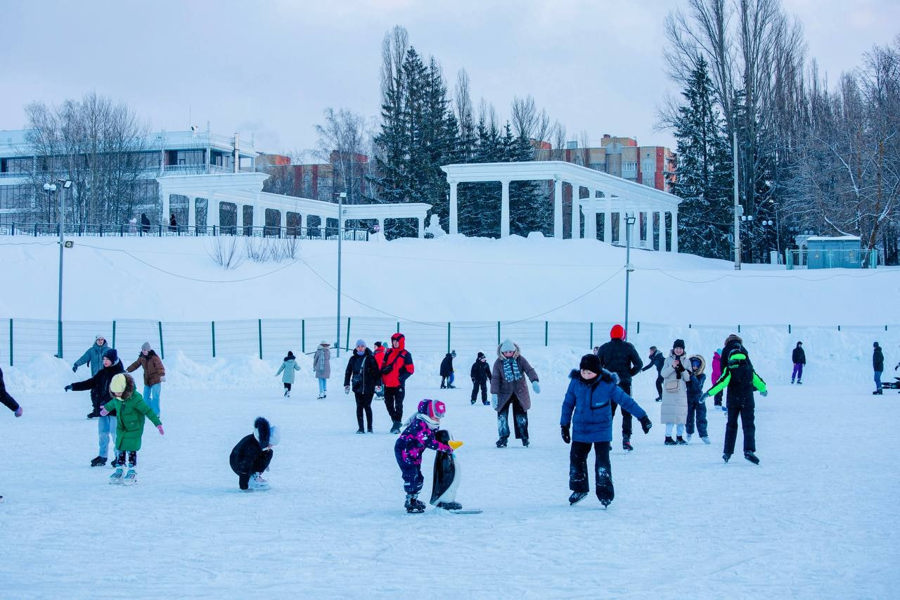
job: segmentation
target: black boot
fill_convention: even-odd
[[[588,492],[573,492],[569,498],[570,505],[574,505],[584,499],[588,494]]]
[[[731,456],[731,454],[727,453],[723,453],[722,457],[724,462],[727,463],[728,463]]]
[[[623,436],[623,440],[622,444],[625,451],[633,451],[633,447],[630,441],[630,436]]]
[[[665,439],[665,445],[676,445],[676,441],[670,436],[666,436]]]
[[[505,438],[501,437],[496,443],[496,447],[499,448],[503,448],[507,447],[507,438]]]
[[[755,455],[755,453],[751,451],[746,451],[748,452],[744,452],[744,458],[754,464],[758,465],[760,462],[759,458]]]
[[[90,466],[92,467],[96,467],[105,465],[107,461],[107,457],[104,457],[98,456],[91,460]]]
[[[425,508],[425,504],[417,499],[417,494],[407,494],[405,503],[404,505],[408,513],[420,513],[424,512]]]
[[[676,440],[676,444],[679,445],[687,445],[687,443],[682,436],[677,436]]]

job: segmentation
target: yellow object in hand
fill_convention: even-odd
[[[449,440],[448,445],[454,450],[455,450],[462,446],[464,442],[457,440]]]

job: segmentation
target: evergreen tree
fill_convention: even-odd
[[[727,259],[731,251],[731,211],[732,203],[730,189],[732,180],[729,146],[722,133],[722,121],[714,106],[713,90],[705,60],[700,56],[682,94],[687,102],[679,107],[675,125],[675,137],[677,142],[678,164],[671,187],[672,193],[684,199],[679,208],[679,248],[683,251],[709,257]]]

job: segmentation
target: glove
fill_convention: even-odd
[[[18,406],[20,407],[16,409],[14,413],[15,417],[21,417],[23,413],[23,410],[21,406]]]
[[[158,432],[159,430],[160,435],[164,435],[164,432],[163,425],[161,424],[157,426]]]
[[[344,391],[346,395],[349,395],[350,391],[350,386],[348,385],[346,386],[344,386]]]
[[[760,392],[760,394],[762,397],[766,397],[768,394],[767,390],[764,390]]]
[[[538,381],[533,381],[532,383],[532,387],[534,391],[536,394],[540,394],[540,386]]]
[[[652,426],[652,423],[648,416],[645,416],[639,419],[642,429],[645,434],[648,434]]]
[[[700,404],[703,404],[708,395],[705,394],[701,394],[698,400],[699,405]]]
[[[567,425],[563,425],[561,428],[561,436],[564,443],[569,444],[571,440],[570,435],[570,427]]]
[[[100,415],[105,417],[105,416],[109,415],[109,411],[106,410],[105,407],[100,409]]]
[[[77,370],[78,366],[73,364],[72,369],[73,373],[78,371]]]
[[[67,392],[71,390],[72,388],[72,386],[70,385],[66,385],[64,388],[65,391]]]

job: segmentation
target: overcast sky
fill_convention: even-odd
[[[258,151],[297,152],[316,147],[315,127],[326,108],[347,108],[376,122],[380,101],[379,76],[382,38],[395,24],[407,28],[411,44],[423,55],[438,59],[451,91],[460,68],[468,72],[473,103],[490,102],[505,121],[513,96],[533,95],[537,105],[565,126],[570,140],[584,135],[595,145],[604,133],[636,137],[642,145],[674,145],[670,131],[654,131],[659,106],[677,91],[665,74],[663,24],[666,13],[684,5],[684,0],[339,0],[331,2],[288,0],[159,0],[139,2],[128,0],[0,0],[0,130],[25,127],[24,105],[35,100],[55,105],[93,91],[127,104],[151,129],[186,130],[193,124],[225,135],[238,131],[244,140],[253,136]],[[862,54],[876,45],[889,45],[900,31],[900,3],[895,0],[783,0],[785,11],[802,21],[809,52],[834,83],[842,72],[862,65]]]

